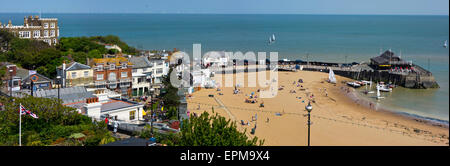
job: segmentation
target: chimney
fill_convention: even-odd
[[[66,77],[66,65],[65,60],[62,65],[62,84],[64,89],[65,87],[66,83],[65,85]]]
[[[8,77],[11,73],[12,78],[13,77],[16,76],[17,69],[16,65],[7,65],[7,69]],[[12,70],[12,72],[10,73],[9,70]]]

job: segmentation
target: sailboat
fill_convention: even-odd
[[[444,43],[443,47],[446,48],[448,47],[448,43],[447,39]]]
[[[331,83],[334,83],[335,85],[336,81],[336,79],[333,71],[330,67],[329,73],[329,77],[328,81]]]
[[[273,33],[271,37],[269,37],[269,44],[271,44],[275,42],[275,36]]]
[[[380,86],[381,85],[377,84],[377,94],[376,99],[378,99],[378,100],[383,98],[385,98],[381,96],[380,91]]]

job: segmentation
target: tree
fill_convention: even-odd
[[[18,145],[19,131],[19,112],[18,114],[19,105],[21,104],[27,109],[36,114],[39,118],[35,119],[27,115],[22,115],[22,144],[31,146],[52,145],[99,145],[102,141],[107,142],[111,141],[111,135],[104,122],[97,122],[93,123],[91,118],[80,114],[73,108],[60,105],[57,99],[41,98],[37,98],[30,96],[22,98],[14,98],[15,102],[11,102],[11,98],[4,97],[0,97],[0,103],[4,103],[4,111],[0,111],[0,145]],[[81,144],[77,143],[77,141],[72,141],[69,137],[75,133],[82,133],[87,136],[81,140]]]
[[[248,146],[263,145],[264,141],[260,140],[256,137],[252,139],[248,138],[245,133],[246,131],[242,132],[238,131],[235,123],[231,123],[230,120],[227,120],[223,117],[216,114],[211,117],[207,111],[198,117],[191,116],[189,120],[184,120],[181,129],[181,139],[178,145],[185,146]]]

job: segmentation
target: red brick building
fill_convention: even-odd
[[[123,96],[131,96],[132,88],[132,66],[133,64],[129,62],[127,58],[119,56],[115,58],[108,58],[94,59],[90,65],[93,70],[93,74],[94,86],[99,89],[109,89],[115,91],[119,93]]]

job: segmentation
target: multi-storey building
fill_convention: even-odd
[[[68,64],[64,62],[62,65],[57,68],[57,76],[61,76],[62,80],[59,80],[61,85],[65,87],[71,87],[78,86],[89,87],[93,86],[93,71],[91,67],[77,62],[72,62]]]
[[[100,89],[109,89],[115,91],[119,93],[123,96],[131,96],[132,88],[132,70],[133,64],[127,60],[129,59],[119,56],[115,58],[107,58],[93,59],[90,65],[93,70],[93,79],[95,88]]]
[[[129,58],[129,61],[133,64],[132,71],[133,82],[132,87],[132,95],[135,96],[140,96],[148,94],[149,88],[152,82],[151,81],[153,63],[150,62],[147,58],[148,57],[141,56],[139,57],[133,57]]]
[[[39,18],[39,16],[35,16],[35,17],[30,16],[24,18],[24,24],[22,25],[12,25],[12,23],[10,19],[8,23],[9,24],[3,25],[0,21],[0,29],[4,29],[12,33],[16,36],[20,38],[29,39],[33,39],[43,41],[49,44],[50,45],[54,45],[58,43],[59,32],[58,19],[56,18]]]

